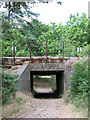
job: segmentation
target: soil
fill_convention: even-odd
[[[3,71],[9,73],[13,74],[17,74],[21,68],[23,66],[21,65],[17,65],[15,66],[11,66],[11,68],[9,68],[7,67],[2,69]]]
[[[84,118],[84,116],[80,113],[82,112],[78,112],[74,106],[69,103],[66,103],[63,97],[61,98],[35,98],[31,95],[33,94],[27,93],[25,93],[17,92],[17,96],[19,96],[20,98],[20,96],[28,100],[27,101],[27,102],[20,112],[16,115],[12,116],[14,118]],[[45,91],[49,92],[51,90],[51,86],[52,85],[48,86],[48,83],[44,83],[39,81],[39,83],[37,82],[38,87],[36,87],[36,90],[40,92],[45,92]]]
[[[82,117],[81,113],[77,112],[75,111],[77,111],[74,106],[69,103],[66,103],[64,99],[65,98],[55,98],[47,99],[33,98],[31,94],[30,96],[30,93],[22,93],[18,92],[17,95],[17,96],[21,97],[19,96],[23,96],[26,100],[27,98],[27,102],[20,112],[16,115],[12,116],[12,118],[85,118],[83,117]]]

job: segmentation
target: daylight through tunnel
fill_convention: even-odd
[[[30,80],[31,84],[30,82],[31,86],[31,91],[33,95],[33,96],[38,98],[39,97],[43,98],[47,97],[45,98],[52,97],[59,97],[61,93],[62,94],[64,90],[64,71],[30,71],[30,76],[31,82]],[[48,88],[51,88],[49,89],[47,91],[46,86],[48,83]],[[42,82],[43,80],[43,84],[42,86]]]

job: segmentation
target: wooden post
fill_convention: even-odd
[[[63,59],[64,57],[64,39],[63,41]]]
[[[14,93],[13,98],[16,99],[16,93]]]

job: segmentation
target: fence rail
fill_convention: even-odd
[[[53,48],[54,46],[48,46],[48,40],[46,40],[46,43],[45,46],[42,47],[45,48],[45,51],[43,52],[40,51],[40,49],[39,49],[39,51],[35,51],[34,53],[37,53],[37,55],[43,55],[46,56],[46,64],[48,62],[48,56],[51,54],[53,55],[60,54],[61,53],[61,51],[58,51],[58,52],[50,52],[49,49]],[[30,48],[30,62],[31,62],[31,58],[32,58],[32,50],[37,48],[41,48],[42,46],[40,47],[40,46],[36,46],[34,45],[33,47],[32,44],[34,42],[37,42],[33,40],[29,41],[29,48]],[[59,43],[58,46],[59,47],[62,48],[62,55],[64,59],[64,39],[61,44],[58,42]],[[56,42],[56,41],[49,41],[49,44],[53,42]],[[40,41],[41,42],[41,41]],[[59,44],[60,44],[60,45]],[[62,45],[61,45],[62,44]]]

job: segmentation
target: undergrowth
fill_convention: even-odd
[[[8,118],[12,116],[17,114],[21,109],[26,102],[26,99],[19,97],[18,96],[15,100],[13,99],[9,101],[2,106],[2,117],[4,118]]]
[[[75,105],[78,109],[80,109],[86,113],[88,113],[88,73],[89,75],[88,66],[88,60],[81,60],[83,61],[76,62],[73,66],[73,71],[70,85],[71,87],[67,93],[66,92],[66,96],[65,98],[66,102],[70,102]]]

